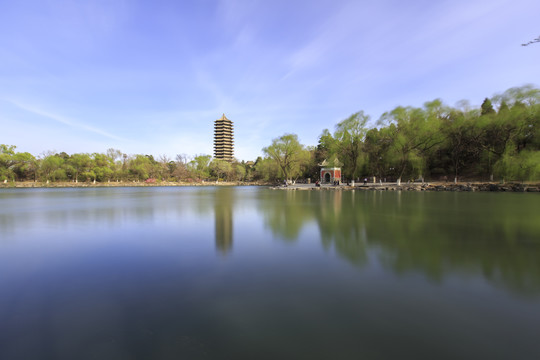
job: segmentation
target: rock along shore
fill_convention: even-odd
[[[324,185],[317,187],[313,184],[298,184],[286,186],[279,186],[271,187],[272,189],[295,190],[313,190],[317,191],[332,190],[354,190],[377,191],[442,191],[465,192],[476,192],[480,191],[489,192],[540,192],[540,183],[508,183],[504,184],[477,182],[465,183],[427,183],[423,183],[402,184],[398,186],[396,183],[370,184],[365,185],[359,184],[354,186],[346,185],[340,185],[336,186],[330,185]]]

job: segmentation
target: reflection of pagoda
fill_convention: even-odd
[[[225,254],[232,249],[233,241],[233,203],[232,205],[233,197],[233,189],[227,188],[217,189],[215,196],[214,214],[215,216],[215,245],[217,250],[222,253]]]
[[[233,145],[233,124],[231,120],[227,119],[223,113],[222,118],[215,121],[214,130],[214,156],[216,159],[220,159],[228,161],[232,161],[233,159],[234,146]]]

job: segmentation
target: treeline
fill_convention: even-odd
[[[231,163],[216,159],[212,159],[211,155],[200,155],[190,158],[185,155],[179,155],[173,160],[163,155],[156,160],[152,155],[129,155],[115,149],[110,149],[105,153],[78,153],[70,155],[64,152],[58,153],[50,152],[36,158],[32,154],[16,152],[16,147],[0,144],[0,181],[57,181],[83,182],[140,181],[156,182],[163,181],[177,181],[194,182],[210,180],[245,181],[247,173],[252,168],[244,162],[235,162]]]
[[[425,103],[422,108],[408,107],[398,107],[382,115],[374,128],[367,128],[369,117],[361,111],[338,123],[333,133],[327,129],[323,130],[316,147],[306,147],[299,143],[296,134],[287,134],[273,140],[271,145],[263,149],[266,158],[258,160],[256,171],[268,179],[307,177],[318,179],[319,164],[326,159],[331,162],[337,158],[342,164],[343,180],[348,180],[374,176],[393,181],[426,179],[431,180],[476,180],[491,181],[496,180],[519,181],[540,180],[540,90],[530,85],[512,88],[501,94],[485,99],[479,109],[471,108],[464,100],[456,107],[447,106],[439,99]]]
[[[479,109],[471,108],[466,101],[455,107],[446,106],[440,99],[427,102],[421,108],[409,107],[398,107],[384,114],[378,119],[376,127],[368,128],[369,116],[360,111],[337,124],[333,133],[327,129],[322,131],[317,146],[303,146],[295,134],[286,134],[273,140],[271,144],[263,149],[264,157],[260,157],[254,162],[235,161],[231,163],[213,158],[209,155],[186,156],[178,155],[174,160],[162,155],[157,160],[151,155],[128,155],[111,148],[105,153],[82,154],[46,153],[36,158],[32,154],[16,152],[16,146],[0,145],[0,181],[90,181],[95,182],[118,181],[184,181],[191,182],[207,180],[244,181],[276,181],[286,179],[318,179],[321,162],[325,161],[342,165],[343,181],[373,176],[390,181],[425,179],[430,180],[502,180],[513,181],[540,180],[540,90],[530,85],[510,89],[501,94],[485,99]]]

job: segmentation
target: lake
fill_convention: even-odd
[[[540,359],[540,198],[537,194],[493,193],[334,191],[284,191],[255,187],[130,187],[122,188],[52,189],[0,189],[0,359],[437,359]]]

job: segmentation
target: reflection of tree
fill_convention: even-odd
[[[540,213],[539,205],[534,197],[517,194],[467,194],[443,193],[305,191],[264,192],[262,202],[266,223],[277,236],[290,240],[297,239],[304,225],[314,219],[318,223],[322,245],[327,249],[333,247],[338,254],[351,263],[361,265],[366,263],[368,249],[377,254],[381,263],[397,274],[418,270],[435,281],[440,281],[449,274],[468,276],[481,276],[493,283],[521,293],[540,294],[540,223],[534,219],[534,214]]]
[[[354,206],[355,196],[355,192],[332,191],[332,192],[320,192],[320,205],[314,207],[314,214],[318,222],[322,244],[327,249],[333,245],[337,253],[345,258],[349,261],[354,264],[360,265],[366,263],[366,247],[365,224],[363,211],[362,207]]]
[[[0,237],[8,232],[15,232],[19,229],[29,229],[41,226],[45,222],[48,227],[63,228],[75,223],[80,224],[107,224],[112,227],[135,221],[142,223],[169,216],[180,217],[187,213],[194,213],[201,217],[211,216],[214,202],[214,193],[207,188],[203,189],[198,187],[186,188],[131,188],[122,188],[55,189],[17,189],[11,192],[5,192],[0,195]],[[14,208],[20,208],[22,212],[13,212]]]
[[[232,249],[233,241],[233,206],[235,190],[234,188],[226,187],[218,187],[216,189],[214,201],[215,227],[215,239],[216,249],[224,255]]]
[[[311,209],[312,203],[310,191],[273,191],[271,192],[262,192],[260,204],[266,225],[271,229],[276,236],[288,241],[293,241],[297,239],[302,228],[307,221],[313,218]]]
[[[540,293],[540,269],[539,254],[540,224],[534,221],[532,209],[525,204],[534,204],[535,199],[511,196],[507,196],[503,208],[499,197],[504,194],[435,194],[431,193],[421,194],[403,193],[401,209],[391,209],[396,201],[385,195],[370,211],[367,224],[370,245],[383,249],[381,261],[398,273],[419,270],[433,279],[439,281],[450,272],[468,276],[481,274],[485,279],[523,293],[528,292]],[[448,204],[442,207],[436,203]]]

